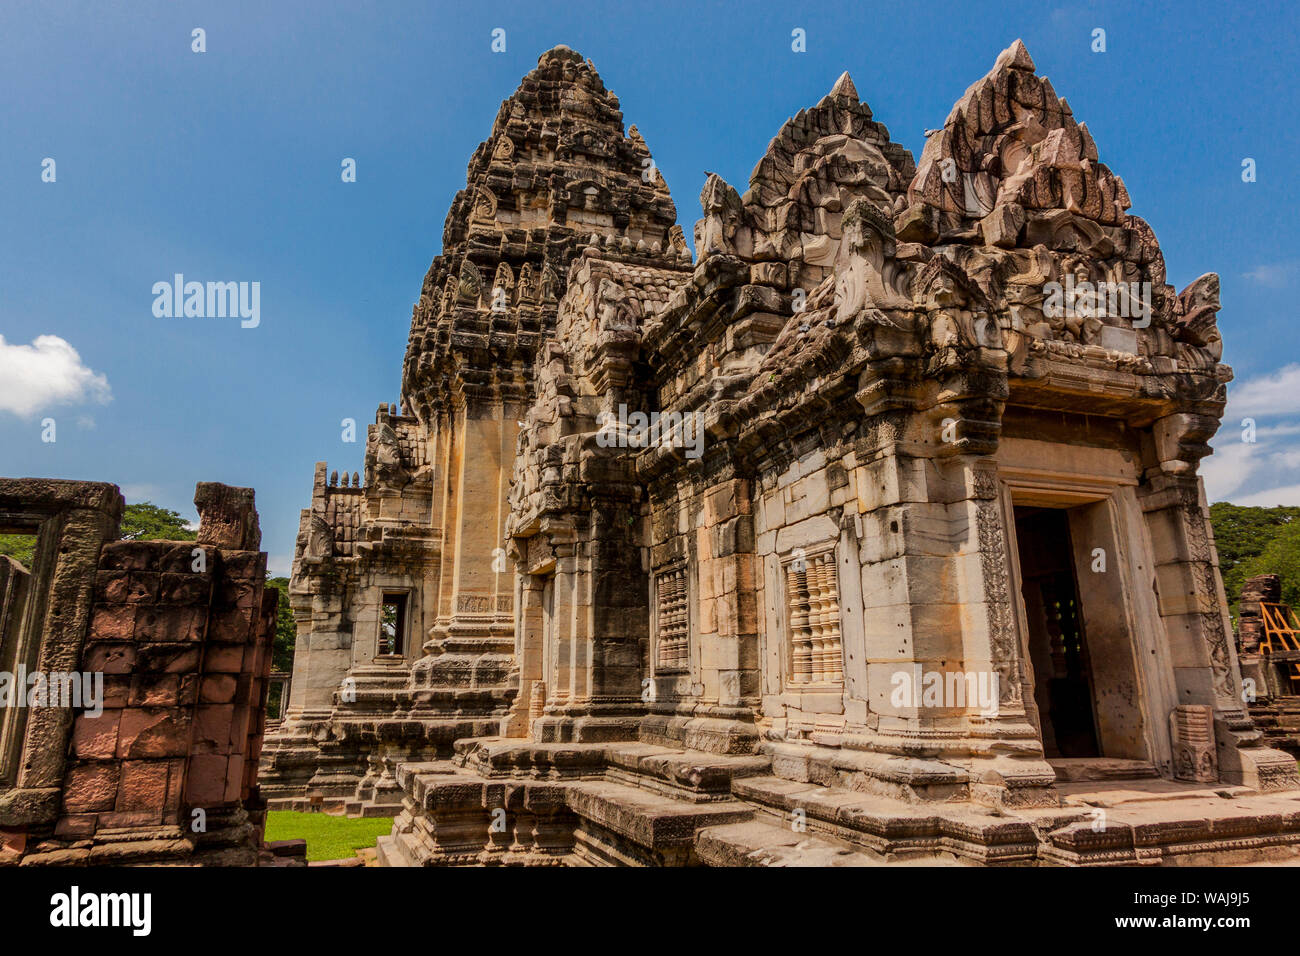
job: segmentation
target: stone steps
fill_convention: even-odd
[[[757,755],[726,755],[668,748],[651,744],[621,744],[609,746],[606,751],[607,778],[698,802],[730,799],[732,780],[770,772],[770,758]]]
[[[1109,758],[1048,758],[1047,761],[1055,771],[1057,784],[1087,781],[1122,780],[1156,778],[1160,775],[1154,765],[1147,761]]]
[[[613,831],[647,848],[687,845],[693,840],[696,829],[726,820],[747,819],[753,815],[753,808],[739,801],[694,804],[627,785],[605,781],[574,782],[565,786],[567,807],[579,817]]]
[[[783,828],[806,827],[799,835],[811,835],[857,848],[897,863],[921,858],[944,864],[952,857],[987,865],[1027,863],[1034,859],[1039,841],[1030,822],[970,803],[907,803],[889,797],[792,781],[773,776],[754,776],[733,781],[733,796],[763,810]]]
[[[730,799],[731,780],[770,771],[770,759],[764,756],[719,754],[636,742],[609,744],[535,743],[503,738],[457,741],[455,759],[458,765],[492,779],[585,779],[602,778],[696,802]]]
[[[392,835],[378,837],[376,846],[377,856],[377,865],[384,867],[415,867],[421,864],[411,856],[405,842]]]
[[[863,867],[888,865],[884,860],[859,849],[851,848],[759,819],[706,827],[697,832],[694,847],[699,861],[709,866],[726,867]]]
[[[766,772],[759,758],[675,750],[653,745],[627,744],[614,746],[527,745],[549,768],[566,763],[591,768],[597,758],[608,763],[604,774],[579,777],[486,776],[449,760],[400,765],[398,776],[408,803],[393,836],[380,842],[379,859],[384,865],[457,864],[678,866],[692,864],[766,866],[1193,864],[1297,859],[1300,854],[1300,793],[1260,794],[1243,787],[1205,787],[1146,777],[1061,784],[1065,806],[1001,811],[967,801],[908,802],[889,796],[784,779]],[[483,756],[485,764],[531,773],[520,751],[496,741]],[[507,810],[509,830],[497,833],[488,828],[493,807]]]
[[[1038,856],[1043,862],[1076,865],[1134,864],[1163,865],[1233,864],[1276,859],[1295,859],[1300,852],[1300,793],[1260,794],[1247,788],[1225,787],[1218,790],[1191,790],[1177,795],[1152,795],[1144,799],[1136,781],[1133,789],[1096,800],[1085,819],[1061,821],[1040,830],[1043,845]]]

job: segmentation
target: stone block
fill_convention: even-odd
[[[114,763],[91,763],[76,766],[70,769],[63,789],[63,805],[65,812],[73,814],[112,811],[116,800],[121,774],[119,765]]]
[[[158,600],[160,604],[169,605],[195,606],[206,605],[209,599],[212,584],[210,575],[191,572],[171,572],[160,575]]]
[[[99,672],[116,675],[129,674],[136,666],[139,653],[138,646],[130,642],[106,642],[98,641],[87,645],[83,653],[82,669],[89,672]]]
[[[235,718],[235,707],[231,704],[199,704],[195,710],[193,740],[193,753],[229,753],[236,739],[233,733]]]
[[[239,686],[239,681],[234,674],[223,674],[217,673],[203,676],[199,696],[200,702],[207,704],[219,704],[232,703],[235,699],[235,693]]]
[[[116,755],[121,711],[105,709],[99,717],[92,717],[84,713],[77,716],[74,724],[72,740],[72,753],[80,759],[110,759]]]
[[[133,639],[135,627],[136,606],[123,604],[121,605],[104,605],[96,607],[91,623],[90,632],[91,638],[98,642],[129,642]]]
[[[227,781],[226,777],[230,764],[229,755],[196,753],[189,758],[186,774],[186,789],[184,802],[197,807],[210,808],[218,806],[224,801],[227,790]]]
[[[184,712],[165,708],[153,709],[129,707],[122,712],[117,749],[117,756],[121,758],[143,758],[181,756],[190,750],[190,716]]]
[[[146,811],[160,816],[166,802],[168,783],[169,762],[162,760],[126,760],[121,765],[121,783],[115,811]]]
[[[179,707],[180,675],[172,673],[134,675],[128,704],[137,707]]]

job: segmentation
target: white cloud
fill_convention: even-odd
[[[1258,492],[1236,499],[1232,503],[1244,506],[1271,507],[1278,506],[1300,506],[1300,484],[1293,484],[1288,486],[1277,487],[1270,490]]]
[[[0,412],[6,411],[24,417],[51,406],[96,402],[104,405],[113,398],[107,378],[85,366],[76,350],[65,339],[52,335],[40,335],[29,345],[9,345],[0,335]]]
[[[1261,426],[1257,427],[1257,436],[1259,439],[1274,438],[1291,435],[1300,435],[1300,423],[1284,423],[1276,426]]]
[[[1230,500],[1233,494],[1248,483],[1249,479],[1265,464],[1266,456],[1259,449],[1259,445],[1228,439],[1215,445],[1213,455],[1201,460],[1199,472],[1203,479],[1208,500],[1212,502]]]
[[[1300,363],[1292,363],[1268,375],[1247,380],[1229,390],[1229,405],[1224,420],[1234,423],[1244,416],[1267,416],[1300,413]]]
[[[1229,500],[1236,504],[1266,506],[1295,503],[1300,486],[1294,483],[1300,464],[1300,385],[1300,363],[1293,363],[1266,374],[1232,385],[1221,429],[1213,443],[1215,454],[1202,461],[1200,470],[1210,501]],[[1246,418],[1254,423],[1252,428],[1242,424]]]
[[[1286,286],[1297,270],[1297,261],[1272,264],[1264,264],[1249,272],[1243,274],[1244,277],[1264,286],[1272,288],[1281,288]]]

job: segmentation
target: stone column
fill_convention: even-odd
[[[749,481],[731,478],[711,488],[703,496],[703,520],[714,587],[717,631],[711,642],[712,650],[703,677],[705,688],[716,692],[717,716],[734,717],[747,712],[739,710],[758,706],[761,693],[758,642],[757,588],[754,553],[754,523]]]
[[[1179,703],[1212,706],[1219,773],[1222,782],[1246,785],[1264,791],[1300,788],[1295,760],[1283,752],[1262,746],[1262,736],[1247,715],[1241,696],[1240,672],[1229,621],[1201,479],[1193,474],[1154,469],[1139,495],[1155,548],[1156,582],[1159,604],[1173,663]],[[1177,752],[1181,741],[1173,740]]]
[[[1041,742],[1024,706],[1025,668],[1013,611],[1014,587],[1004,504],[993,460],[982,456],[952,453],[932,458],[913,457],[894,448],[857,468],[860,514],[859,534],[870,711],[879,715],[878,732],[866,741],[867,747],[899,755],[925,753],[951,766],[951,781],[967,779],[972,798],[993,805],[1055,805],[1052,768],[1043,760]],[[939,763],[908,759],[896,761],[895,775],[920,782],[937,771]],[[944,681],[938,707],[919,693],[933,680]],[[949,673],[964,683],[963,700],[947,699]],[[996,677],[997,703],[979,700],[978,690],[991,691]]]
[[[528,573],[521,560],[518,564],[519,597],[516,609],[515,665],[510,679],[517,684],[519,691],[512,705],[510,713],[502,722],[501,734],[508,737],[527,737],[529,732],[529,717],[536,703],[532,698],[533,693],[541,689],[535,685],[542,680],[544,647],[543,638],[543,599],[546,578],[542,575]]]

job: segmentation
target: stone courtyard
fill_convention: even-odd
[[[691,254],[648,146],[590,63],[563,45],[547,52],[501,108],[448,211],[442,245],[414,305],[398,403],[381,403],[367,435],[364,474],[341,475],[319,462],[299,527],[290,596],[299,631],[288,715],[261,752],[260,790],[271,806],[399,817],[378,851],[385,865],[569,865],[1188,864],[1293,860],[1300,845],[1300,782],[1294,756],[1273,747],[1251,720],[1198,467],[1222,418],[1227,384],[1215,273],[1175,291],[1155,236],[1079,121],[1017,40],[960,99],[915,160],[873,116],[848,75],[777,130],[743,192],[709,173]]]

